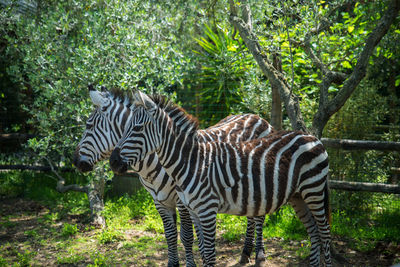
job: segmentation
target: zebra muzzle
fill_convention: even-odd
[[[93,165],[91,164],[87,161],[83,160],[81,155],[79,153],[79,147],[78,147],[75,152],[73,158],[73,163],[77,169],[81,172],[88,172],[93,170]]]
[[[115,148],[110,157],[110,160],[109,160],[111,168],[113,171],[113,172],[121,174],[121,173],[125,173],[127,171],[127,167],[128,167],[126,162],[124,162],[120,154],[120,150],[117,146],[117,148]]]

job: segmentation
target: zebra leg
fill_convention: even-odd
[[[245,264],[249,263],[252,250],[253,250],[254,244],[255,221],[254,217],[247,217],[247,227],[244,245],[241,256],[240,260],[240,264]]]
[[[180,235],[181,241],[185,248],[186,261],[186,265],[187,267],[191,267],[196,266],[194,259],[192,248],[193,246],[193,227],[189,212],[180,201],[179,202],[178,200],[177,205],[179,212],[181,222],[181,226]]]
[[[199,241],[199,249],[202,255],[203,263],[203,267],[210,267],[215,266],[216,260],[215,240],[216,228],[216,216],[217,212],[212,209],[204,209],[206,211],[199,215],[201,216],[194,215],[196,214],[191,213],[193,219],[194,219],[196,231]]]
[[[310,260],[310,266],[320,266],[320,248],[321,250],[320,238],[317,225],[315,220],[310,210],[307,206],[305,202],[298,193],[291,198],[289,202],[295,210],[296,214],[305,227],[310,238],[311,243]]]
[[[325,266],[330,267],[332,266],[330,246],[331,246],[330,223],[331,217],[330,210],[329,189],[326,181],[322,196],[321,203],[314,201],[308,204],[312,213],[313,213],[315,219],[318,227],[320,238],[322,242],[322,247],[324,255]]]
[[[191,212],[190,211],[191,218],[194,223],[194,225],[198,241],[199,248],[200,254],[202,258],[203,263],[205,262],[204,247],[204,238],[201,226],[200,221],[197,215]]]
[[[247,217],[247,222],[248,220],[247,227],[245,241],[243,250],[241,255],[240,264],[245,264],[249,263],[252,250],[254,246],[254,232],[256,231],[257,236],[256,243],[256,262],[255,266],[262,266],[265,259],[265,251],[263,243],[263,224],[265,220],[265,216],[259,216],[255,217]]]
[[[177,248],[177,236],[176,217],[176,213],[175,209],[169,209],[160,203],[154,200],[156,208],[160,215],[163,222],[165,235],[167,241],[168,249],[168,267],[179,267],[179,258]]]
[[[302,193],[302,196],[313,216],[315,221],[318,228],[318,232],[322,245],[324,256],[325,265],[328,267],[332,267],[330,248],[331,239],[330,230],[330,218],[329,195],[329,191],[328,186],[326,181],[323,185],[324,186],[323,190],[316,190],[312,192]]]
[[[258,267],[263,266],[265,261],[265,251],[263,241],[263,225],[265,220],[265,216],[256,216],[258,217],[254,217],[255,224],[257,237],[256,242],[256,251],[255,266]]]

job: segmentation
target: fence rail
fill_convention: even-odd
[[[51,172],[52,170],[53,169],[49,166],[42,166],[36,165],[32,166],[28,165],[0,165],[0,171],[8,171],[17,170],[21,171],[26,170],[36,171]],[[75,170],[76,169],[64,167],[60,168],[54,167],[55,170],[63,172],[74,172]]]
[[[374,192],[394,194],[400,194],[400,185],[396,185],[380,183],[353,182],[334,180],[329,180],[329,185],[331,189],[339,190],[352,191],[359,191]],[[0,165],[0,171],[24,170],[39,171],[48,172],[52,171],[51,166],[39,166],[17,165]],[[119,175],[125,177],[128,179],[137,179],[137,175],[132,171],[128,171],[125,175]],[[53,168],[56,170],[63,172],[75,172],[76,170],[72,168],[67,168]]]
[[[372,150],[393,151],[400,151],[400,142],[378,141],[351,140],[349,139],[339,139],[321,138],[321,142],[325,145],[323,146],[334,148],[348,150]]]
[[[396,194],[400,194],[400,185],[396,185],[380,183],[355,182],[343,181],[333,180],[329,180],[329,185],[330,189],[352,191],[376,192],[383,193]]]

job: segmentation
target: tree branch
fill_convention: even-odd
[[[239,33],[244,42],[256,61],[265,76],[269,79],[271,86],[275,86],[279,91],[279,93],[285,105],[293,129],[308,132],[301,114],[298,97],[293,94],[291,94],[290,87],[283,75],[276,70],[266,56],[262,54],[262,49],[257,40],[256,36],[252,33],[251,28],[248,24],[251,20],[250,13],[246,12],[244,20],[238,17],[237,11],[234,1],[229,0],[231,13],[229,18],[231,23]],[[249,7],[243,7],[245,10]]]
[[[360,82],[365,76],[370,56],[373,54],[375,48],[389,29],[395,20],[400,10],[400,0],[392,0],[389,4],[387,9],[375,28],[370,34],[367,39],[364,47],[358,58],[357,63],[353,71],[348,78],[344,81],[342,89],[338,93],[332,100],[320,106],[313,120],[313,129],[319,137],[322,135],[322,131],[331,116],[339,110],[351,95]],[[333,80],[338,77],[333,74],[329,79]]]
[[[60,175],[58,173],[55,169],[51,161],[46,157],[45,158],[50,166],[51,170],[56,176],[58,179],[56,190],[61,193],[64,193],[70,191],[75,191],[79,192],[88,193],[88,187],[86,186],[82,186],[75,184],[69,185],[65,185],[65,179]]]

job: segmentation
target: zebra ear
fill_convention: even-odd
[[[94,105],[98,106],[102,106],[106,104],[107,103],[107,99],[101,94],[102,93],[96,90],[92,87],[92,89],[91,91],[89,87],[90,93],[90,97]]]
[[[149,97],[145,94],[139,91],[136,91],[133,95],[134,100],[134,104],[137,106],[142,106],[146,108],[146,109],[150,109],[156,107],[156,104],[152,101],[150,97]]]

